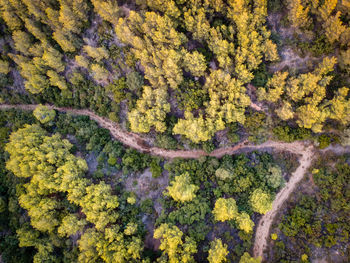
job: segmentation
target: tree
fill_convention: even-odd
[[[275,111],[277,114],[282,120],[286,120],[291,119],[294,117],[294,113],[291,104],[288,102],[284,102],[281,108],[280,108]]]
[[[42,137],[46,135],[45,131],[37,125],[33,125],[31,126],[27,125],[24,129],[20,129],[16,132],[11,134],[9,143],[5,146],[5,150],[9,153],[12,158],[9,159],[5,167],[19,177],[30,177],[34,175],[37,171],[37,166],[32,165],[37,163],[34,153],[36,152],[34,147],[38,147],[42,141]]]
[[[33,115],[43,124],[52,122],[55,118],[56,114],[55,110],[51,109],[50,109],[47,107],[42,105],[38,105],[33,112]]]
[[[79,66],[85,68],[89,68],[89,60],[85,57],[81,55],[77,55],[76,57],[75,55],[75,60]]]
[[[169,194],[175,201],[182,202],[190,201],[194,198],[196,197],[195,193],[199,188],[199,187],[193,184],[191,184],[191,180],[189,175],[187,172],[185,173],[175,177],[175,180],[170,183],[172,185],[167,187]]]
[[[128,88],[128,89],[137,94],[139,94],[141,91],[144,83],[144,79],[143,78],[138,72],[134,71],[130,72],[132,73],[127,74],[126,79],[126,85]]]
[[[273,40],[267,39],[264,44],[265,59],[269,61],[277,61],[279,58],[278,54],[277,47],[272,41]]]
[[[47,39],[45,34],[38,25],[35,20],[32,19],[27,17],[27,18],[24,19],[26,29],[38,40],[39,40],[44,44],[48,43],[47,42]]]
[[[91,64],[90,68],[93,74],[94,79],[99,82],[102,82],[107,80],[109,76],[109,73],[107,69],[99,64]]]
[[[204,8],[191,8],[193,9],[188,9],[184,14],[184,21],[187,31],[192,32],[194,40],[204,41],[208,38],[208,34],[210,30],[210,25],[206,17],[206,13]]]
[[[62,90],[66,90],[68,89],[66,81],[64,77],[60,75],[56,72],[52,70],[48,70],[50,71],[47,71],[47,76],[49,77],[50,83],[52,86],[56,86],[60,89]]]
[[[309,104],[301,106],[295,110],[299,117],[297,121],[297,124],[301,127],[303,127],[309,129],[317,133],[322,131],[322,123],[326,120],[327,116],[327,113],[321,109],[321,110],[315,106],[317,105],[312,104]]]
[[[240,263],[261,263],[261,257],[255,258],[250,256],[248,252],[245,252],[241,258],[239,262]]]
[[[331,118],[340,122],[341,124],[346,125],[350,123],[350,109],[349,102],[350,104],[350,99],[347,99],[349,94],[349,88],[344,87],[339,89],[335,92],[335,95],[331,101],[330,100],[329,118]]]
[[[87,223],[85,219],[80,219],[74,214],[69,214],[62,219],[62,223],[61,224],[58,228],[57,231],[60,236],[64,237],[64,236],[68,237],[72,235],[75,235],[79,230],[81,233]]]
[[[97,13],[105,20],[113,24],[113,25],[117,24],[117,23],[119,16],[119,9],[117,1],[111,0],[106,1],[96,0],[92,0],[92,2]]]
[[[0,58],[0,74],[5,74],[5,75],[9,73],[10,71],[9,62],[4,60],[1,60]]]
[[[229,220],[235,219],[238,215],[238,209],[236,203],[236,201],[232,198],[224,199],[226,198],[218,198],[220,199],[216,200],[215,206],[213,212],[214,217],[216,221],[219,221],[223,222]]]
[[[165,132],[166,128],[164,121],[168,112],[170,112],[170,105],[167,101],[168,95],[166,89],[159,88],[154,90],[149,86],[144,86],[143,91],[142,98],[137,101],[136,109],[134,109],[128,114],[131,130],[135,132],[143,132],[141,133],[149,132],[153,125],[158,132]]]
[[[94,224],[97,230],[102,230],[109,224],[115,223],[119,215],[115,210],[119,205],[117,196],[112,195],[112,190],[110,185],[105,184],[103,181],[95,185],[91,185],[86,188],[86,194],[80,202],[80,205],[84,214],[86,215],[86,220]]]
[[[210,244],[210,246],[208,258],[209,263],[218,263],[227,262],[226,256],[227,256],[229,252],[227,248],[227,245],[222,243],[221,239],[214,239]]]
[[[215,173],[216,177],[217,177],[222,180],[224,180],[231,179],[233,176],[231,172],[223,168],[220,168],[216,170]]]
[[[15,48],[16,50],[24,54],[24,55],[28,55],[30,54],[29,50],[32,44],[32,42],[30,36],[26,32],[18,30],[14,31],[13,30],[12,36],[13,42],[14,40]]]
[[[331,15],[336,6],[338,1],[336,0],[326,0],[322,3],[324,4],[318,8],[318,14],[323,21],[326,21]]]
[[[272,209],[272,202],[271,197],[270,195],[259,188],[258,188],[256,189],[255,189],[250,198],[250,203],[252,207],[253,211],[257,212],[261,214],[265,214],[270,210]]]
[[[64,33],[61,29],[57,29],[53,34],[52,36],[54,40],[58,43],[65,53],[66,52],[75,52],[77,47],[76,47],[74,43],[72,34],[65,32]]]
[[[337,41],[338,41],[342,33],[346,30],[346,26],[343,25],[340,19],[341,12],[339,10],[336,14],[336,15],[328,17],[327,19],[323,25],[325,32],[325,34],[329,42],[332,44]]]
[[[183,58],[184,59],[183,64],[184,62],[184,68],[192,74],[193,76],[198,77],[203,76],[205,71],[207,67],[206,65],[206,61],[204,55],[196,51],[195,51],[192,53],[185,52],[185,54]]]
[[[227,73],[222,70],[213,70],[209,77],[207,78],[205,86],[209,93],[210,99],[206,109],[206,120],[201,113],[196,119],[191,112],[185,112],[185,119],[180,119],[172,131],[177,134],[182,134],[196,143],[209,140],[214,134],[217,131],[223,130],[225,127],[225,123],[231,123],[235,122],[244,123],[245,119],[244,113],[247,106],[250,105],[250,99],[245,93],[245,89],[240,81],[232,77]]]
[[[48,66],[54,69],[58,72],[63,72],[65,68],[65,67],[62,61],[62,56],[59,51],[51,47],[48,47],[50,48],[44,50],[44,54],[43,54],[42,58],[46,64]]]
[[[166,224],[161,224],[154,232],[154,238],[161,239],[161,243],[159,249],[163,251],[163,253],[160,259],[160,262],[167,262],[172,263],[183,262],[185,263],[194,262],[193,254],[197,252],[196,243],[190,237],[186,237],[184,242],[182,239],[183,234],[177,226],[173,226]]]
[[[242,230],[247,233],[251,233],[253,230],[255,224],[254,223],[250,218],[250,216],[245,212],[241,212],[236,219],[237,224],[239,229]]]
[[[9,28],[9,29],[14,30],[20,29],[22,26],[22,22],[20,18],[18,16],[15,11],[15,9],[10,2],[11,1],[6,0],[2,0],[1,2],[0,0],[0,5],[1,13],[0,13],[2,18],[6,23]]]
[[[270,102],[277,102],[285,91],[286,79],[288,76],[288,72],[277,72],[272,76],[274,77],[270,78],[266,84],[266,88],[264,87],[258,89],[258,94],[259,100],[266,100]]]
[[[109,58],[109,54],[107,50],[103,47],[94,47],[87,45],[83,47],[83,49],[88,55],[89,56],[93,58],[98,62],[99,62],[103,59],[107,59]]]
[[[174,126],[173,131],[174,134],[180,134],[184,135],[188,138],[193,142],[196,143],[200,143],[200,142],[209,140],[214,134],[214,128],[210,120],[208,121],[205,120],[202,115],[201,115],[196,118],[195,118],[191,112],[185,111],[185,119],[179,119],[177,124]]]
[[[276,165],[270,165],[269,164],[268,173],[266,176],[267,182],[269,186],[276,189],[278,188],[282,185],[284,181],[282,175],[282,171],[280,167]]]
[[[132,51],[143,67],[145,72],[145,78],[149,80],[150,84],[155,88],[165,88],[169,85],[170,87],[175,89],[181,83],[183,79],[181,67],[182,56],[179,48],[186,38],[184,34],[180,33],[175,30],[173,21],[167,16],[162,16],[154,12],[147,12],[142,16],[131,10],[127,19],[119,19],[118,24],[115,28],[117,36],[124,42],[132,46]],[[141,37],[138,36],[142,33]]]
[[[340,67],[348,72],[350,72],[350,49],[345,50],[347,51],[340,51],[339,64]]]
[[[309,12],[309,7],[306,7],[306,8],[302,5],[300,0],[287,0],[288,6],[289,13],[288,11],[288,17],[294,27],[299,28],[307,28],[310,24],[310,19],[308,14]]]

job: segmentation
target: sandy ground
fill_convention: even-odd
[[[290,179],[283,189],[277,194],[271,210],[262,217],[256,229],[255,239],[253,251],[255,257],[264,256],[264,250],[267,245],[271,225],[278,211],[295,189],[297,185],[303,178],[308,169],[311,165],[315,152],[315,148],[304,142],[297,141],[291,143],[287,143],[272,141],[268,141],[259,145],[249,145],[248,141],[244,141],[232,147],[222,148],[217,149],[209,154],[201,150],[168,150],[155,147],[149,147],[145,139],[134,133],[128,132],[120,128],[119,125],[88,110],[82,110],[67,108],[63,108],[47,105],[49,108],[75,115],[85,115],[96,121],[102,127],[110,130],[112,136],[127,146],[152,155],[161,156],[168,159],[177,158],[198,158],[202,156],[211,156],[219,158],[227,154],[230,155],[245,152],[249,152],[257,150],[265,150],[272,149],[282,151],[288,151],[295,154],[302,155],[299,159],[299,166],[291,176]],[[13,105],[1,104],[0,109],[9,109],[14,108],[26,110],[34,110],[37,105]],[[332,146],[320,151],[323,152],[328,150],[337,153],[342,153],[349,152],[349,149],[339,146]]]

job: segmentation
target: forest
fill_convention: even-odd
[[[0,0],[0,262],[170,262],[210,262],[345,262],[350,262],[349,218],[350,90],[350,0],[344,0]]]

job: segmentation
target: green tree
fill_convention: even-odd
[[[126,84],[129,90],[136,93],[137,95],[140,94],[144,83],[144,79],[143,78],[138,72],[134,71],[130,72],[132,73],[127,74],[126,79]]]
[[[217,177],[222,180],[225,180],[230,179],[234,176],[232,174],[229,170],[222,168],[220,168],[215,171],[216,178]]]
[[[267,182],[270,187],[274,188],[278,188],[283,184],[284,180],[282,176],[282,171],[280,167],[276,165],[269,165],[268,172],[268,173],[266,176]]]

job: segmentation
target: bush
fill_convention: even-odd
[[[324,134],[320,135],[317,139],[317,140],[319,144],[319,148],[322,149],[326,148],[330,145],[332,140],[330,139],[332,138]]]
[[[276,138],[281,141],[290,142],[292,142],[296,140],[306,140],[311,138],[311,131],[307,129],[298,127],[299,128],[292,128],[286,125],[284,126],[278,126],[274,128],[273,129],[273,133]]]
[[[143,200],[140,205],[140,208],[142,212],[148,214],[152,214],[153,212],[153,202],[152,200],[148,198],[148,199]]]
[[[126,85],[128,89],[136,94],[136,95],[140,95],[142,90],[142,87],[144,83],[144,80],[142,76],[137,72],[133,71],[126,76]]]
[[[255,86],[262,87],[266,84],[270,76],[270,75],[267,71],[265,63],[261,63],[257,70],[254,73],[254,79],[252,80],[252,84]]]
[[[215,147],[214,143],[210,141],[205,141],[207,142],[202,143],[203,150],[207,153],[211,153],[215,148]]]
[[[154,157],[150,164],[150,170],[152,174],[153,179],[154,178],[157,178],[161,176],[162,170],[162,168],[159,163],[160,162],[159,159],[156,159]]]
[[[164,134],[157,134],[155,144],[158,147],[166,149],[177,149],[177,140],[170,135]]]

